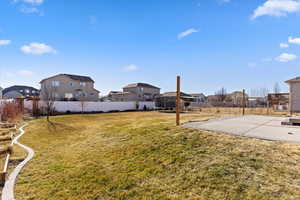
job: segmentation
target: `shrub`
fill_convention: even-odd
[[[2,121],[15,122],[20,120],[21,118],[22,120],[22,112],[19,107],[19,105],[15,102],[6,102],[0,105],[0,113],[1,119]]]

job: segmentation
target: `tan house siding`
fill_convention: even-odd
[[[126,102],[127,101],[136,101],[136,95],[130,92],[120,92],[118,93],[114,93],[110,94],[110,99],[114,101],[122,101],[120,102],[124,101]]]
[[[122,89],[124,90],[122,91],[126,92],[130,92],[135,94],[136,96],[136,100],[144,101],[145,100],[154,100],[154,98],[160,94],[160,89],[156,88],[140,87],[134,87],[126,88],[126,87]]]
[[[56,100],[62,100],[71,99],[89,101],[98,101],[99,99],[99,92],[95,89],[94,88],[94,83],[90,81],[89,82],[77,80],[75,80],[65,75],[59,75],[46,79],[44,79],[41,83],[41,96],[43,96],[43,94],[46,88],[53,88],[53,92],[55,93]]]
[[[155,98],[160,95],[160,88],[154,86],[146,83],[133,83],[123,87],[123,91],[112,91],[108,94],[107,99],[111,101],[155,101]]]

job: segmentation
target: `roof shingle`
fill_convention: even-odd
[[[300,81],[300,77],[298,77],[285,81],[287,83],[293,82],[297,82]]]
[[[134,84],[129,84],[123,88],[128,88],[143,87],[150,88],[161,89],[157,87],[146,83],[132,83]]]
[[[60,75],[69,77],[70,79],[79,81],[84,82],[93,82],[94,84],[94,81],[91,77],[87,76],[76,75],[68,74],[59,74],[54,76],[41,80],[43,81],[39,82],[41,83],[46,80],[53,78],[57,76],[61,76]]]

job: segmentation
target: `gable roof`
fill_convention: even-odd
[[[166,92],[160,95],[162,97],[176,97],[177,96],[177,92]],[[192,97],[192,95],[182,92],[180,94],[181,97]]]
[[[11,99],[14,98],[24,98],[24,95],[21,93],[17,91],[8,91],[10,92],[6,92],[3,96],[5,98]]]
[[[193,93],[189,95],[192,95],[190,96],[197,97],[204,97],[206,96],[202,93]]]
[[[285,83],[298,82],[300,81],[300,77],[298,77],[285,81]]]
[[[66,76],[71,79],[74,80],[84,82],[93,82],[94,84],[94,80],[91,77],[87,76],[76,75],[68,74],[60,74],[44,79],[41,81],[39,82],[41,83],[49,79],[59,76]]]
[[[27,95],[38,96],[39,94],[39,90],[33,87],[29,86],[20,85],[16,85],[14,86],[13,86],[6,88],[2,91],[3,95],[4,95],[9,92],[16,91],[21,94],[25,96]],[[28,93],[25,92],[25,90],[29,90],[30,92]],[[34,91],[34,93],[31,92],[32,91]],[[22,89],[22,93],[21,91]]]
[[[128,88],[143,87],[150,88],[161,89],[157,87],[146,83],[132,83],[134,84],[129,84],[126,86],[122,88]]]

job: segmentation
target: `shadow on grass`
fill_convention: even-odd
[[[75,128],[71,126],[61,123],[49,121],[47,121],[47,127],[50,133],[51,132],[57,133],[65,130],[75,130]]]

